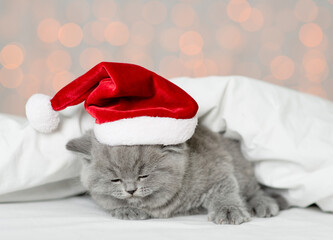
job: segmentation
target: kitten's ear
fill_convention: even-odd
[[[91,153],[92,143],[92,139],[91,132],[87,132],[81,137],[70,140],[66,145],[67,150],[82,154],[86,157],[90,157]]]
[[[162,145],[162,148],[163,152],[175,153],[179,153],[180,154],[186,151],[187,149],[187,144],[185,143],[181,143],[183,144],[171,145]]]

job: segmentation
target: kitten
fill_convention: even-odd
[[[193,214],[208,211],[208,220],[218,224],[240,224],[250,220],[250,215],[261,217],[268,217],[277,215],[279,211],[279,206],[277,201],[264,192],[256,181],[251,163],[244,159],[240,151],[239,143],[233,140],[227,139],[199,125],[193,137],[185,143],[171,146],[153,145],[121,146],[110,146],[99,143],[96,139],[92,131],[79,138],[69,141],[66,146],[68,150],[79,153],[84,162],[81,174],[81,181],[92,197],[100,206],[108,211],[116,218],[126,219],[168,218],[177,215]]]

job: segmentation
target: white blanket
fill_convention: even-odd
[[[205,125],[215,131],[220,131],[225,129],[230,137],[241,139],[243,153],[250,160],[255,162],[255,169],[258,180],[265,185],[285,190],[281,192],[293,206],[304,207],[314,203],[318,204],[324,211],[333,211],[333,103],[316,97],[273,85],[260,81],[243,77],[235,77],[210,77],[194,79],[188,78],[174,79],[176,83],[196,99],[200,106],[199,115]]]
[[[292,205],[304,207],[316,202],[324,211],[333,211],[333,104],[322,99],[244,77],[206,77],[197,79],[187,78],[179,78],[172,80],[196,99],[200,107],[198,113],[201,123],[215,131],[226,131],[228,136],[242,140],[242,149],[245,156],[250,160],[255,162],[256,174],[260,182],[268,186],[282,189],[282,193]],[[8,115],[0,115],[0,150],[2,157],[0,164],[0,201],[12,201],[45,199],[62,197],[82,192],[82,187],[73,179],[79,175],[80,164],[71,153],[65,150],[64,146],[68,140],[81,134],[92,126],[92,119],[80,106],[68,110],[62,121],[59,130],[49,135],[44,135],[36,132],[26,123],[25,119],[16,120]]]
[[[76,197],[62,200],[27,203],[0,204],[0,239],[5,240],[87,240],[95,239],[100,240],[182,240],[186,239],[197,240],[221,240],[225,239],[240,240],[256,240],[260,239],[279,240],[331,240],[333,233],[333,215],[324,213],[313,207],[306,209],[295,208],[281,212],[278,216],[271,218],[254,218],[249,222],[239,225],[216,225],[207,221],[207,215],[184,216],[167,219],[153,219],[136,221],[115,219],[94,204],[88,197]]]

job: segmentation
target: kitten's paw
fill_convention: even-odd
[[[147,219],[150,217],[144,210],[133,208],[118,208],[120,209],[115,209],[111,211],[111,215],[114,217],[121,219],[130,220],[142,220]]]
[[[276,216],[279,212],[279,207],[276,201],[272,198],[268,196],[266,196],[260,195],[262,196],[255,196],[251,199],[248,202],[248,209],[252,216],[261,217],[269,217]]]
[[[244,207],[238,206],[224,206],[219,209],[215,211],[210,212],[208,216],[208,220],[213,222],[217,224],[233,224],[238,225],[242,223],[247,222],[250,220],[250,216],[246,209]]]

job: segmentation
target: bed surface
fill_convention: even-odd
[[[251,222],[236,226],[218,225],[208,222],[205,215],[178,217],[170,219],[157,219],[138,221],[119,220],[111,217],[92,202],[88,195],[59,200],[40,202],[0,204],[0,239],[6,240],[31,239],[35,240],[44,239],[79,240],[90,239],[100,240],[109,239],[133,239],[137,240],[164,239],[231,239],[235,240],[242,239],[290,239],[294,240],[301,239],[333,239],[333,214],[321,212],[317,207],[311,207],[306,209],[294,208],[281,212],[278,217],[263,219],[254,218]]]

